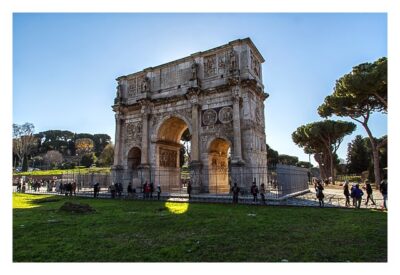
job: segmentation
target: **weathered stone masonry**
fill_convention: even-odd
[[[162,184],[179,184],[179,141],[183,132],[188,128],[191,134],[191,160],[190,164],[191,178],[194,192],[229,192],[229,183],[226,176],[225,184],[218,183],[217,190],[211,190],[214,183],[211,174],[215,171],[221,171],[228,166],[228,148],[231,148],[231,178],[247,191],[254,176],[250,171],[259,171],[259,167],[266,169],[267,161],[265,134],[264,101],[269,95],[263,91],[261,64],[265,61],[250,39],[246,38],[233,41],[225,45],[179,59],[159,66],[148,68],[136,73],[118,77],[117,95],[113,107],[116,121],[114,165],[112,170],[114,181],[122,181],[125,187],[131,181],[136,187],[146,180]]]

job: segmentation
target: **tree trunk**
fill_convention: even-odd
[[[374,169],[375,185],[376,189],[379,189],[380,182],[381,180],[380,171],[379,156],[379,152],[375,145],[375,148],[373,148],[373,157]]]
[[[332,175],[330,175],[332,179],[332,183],[333,185],[335,184],[334,173],[334,164],[333,159],[333,155],[330,151],[330,174]]]
[[[381,180],[380,173],[379,154],[378,147],[372,134],[367,124],[364,123],[362,124],[366,131],[368,135],[371,145],[373,157],[374,171],[375,185],[376,189],[379,189],[379,185]]]

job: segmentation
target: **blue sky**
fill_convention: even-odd
[[[114,115],[111,108],[115,94],[116,77],[138,71],[186,56],[192,53],[218,46],[239,38],[250,37],[266,60],[262,67],[265,90],[271,95],[265,102],[266,129],[267,143],[280,153],[298,156],[302,160],[308,160],[308,156],[291,141],[291,134],[298,126],[323,119],[318,116],[316,109],[332,91],[336,79],[351,70],[352,66],[365,62],[372,62],[382,56],[387,56],[387,14],[347,13],[340,14],[328,13],[215,14],[77,14],[50,13],[46,14],[13,14],[13,123],[32,122],[36,127],[36,132],[52,129],[61,129],[75,132],[108,133],[114,140]],[[378,137],[387,134],[387,116],[376,114],[371,119],[370,124],[373,134]],[[353,135],[345,138],[338,153],[340,158],[346,159],[347,144],[356,134],[367,135],[360,125]]]

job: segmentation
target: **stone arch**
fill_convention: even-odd
[[[232,145],[228,138],[215,137],[215,138],[209,140],[207,148],[208,160],[207,158],[208,176],[208,189],[210,193],[229,193],[230,189],[229,170],[229,164],[228,160],[229,156],[228,152]]]
[[[141,148],[137,146],[133,146],[127,151],[126,158],[126,165],[129,176],[129,181],[132,182],[133,186],[135,187],[139,187],[140,185],[139,172],[139,168],[141,161]]]
[[[136,146],[134,146],[130,148],[130,149],[127,153],[127,165],[128,169],[132,169],[136,168],[140,165],[141,159],[141,151],[140,147]]]
[[[182,135],[188,128],[191,132],[191,126],[186,118],[180,115],[171,114],[164,117],[154,130],[155,140],[155,171],[154,176],[156,183],[161,185],[161,189],[171,192],[180,192],[182,188],[181,173],[179,163],[181,145],[180,142]]]
[[[189,130],[190,133],[193,133],[193,131],[191,123],[189,119],[182,115],[177,113],[178,114],[169,114],[162,117],[158,122],[153,132],[152,138],[154,141],[158,141],[160,129],[164,124],[165,126],[165,122],[170,119],[173,118],[181,119],[186,125]]]

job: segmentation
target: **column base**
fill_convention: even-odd
[[[199,161],[191,161],[189,165],[190,175],[190,179],[192,187],[192,193],[197,194],[202,192],[203,190],[202,186],[201,177],[202,163]]]
[[[138,167],[138,171],[140,180],[141,180],[141,184],[142,184],[147,181],[149,183],[150,183],[152,179],[151,180],[150,171],[150,165],[146,163],[142,164],[141,163]]]
[[[121,165],[113,165],[111,169],[112,181],[113,183],[120,182],[122,183],[124,174],[124,167]]]

